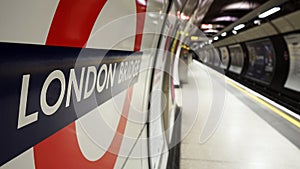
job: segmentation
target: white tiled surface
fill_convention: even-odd
[[[300,150],[258,116],[249,108],[229,92],[226,91],[226,96],[224,100],[223,114],[219,125],[210,139],[204,143],[200,144],[200,135],[205,123],[205,120],[214,104],[215,98],[213,100],[212,91],[214,90],[211,84],[211,78],[220,78],[215,76],[204,66],[199,66],[199,64],[191,63],[189,77],[189,83],[183,85],[182,94],[183,115],[182,118],[182,131],[183,139],[181,145],[181,169],[300,169]],[[191,128],[191,121],[195,119]],[[197,116],[194,115],[197,111]]]

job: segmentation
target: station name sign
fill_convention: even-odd
[[[4,43],[0,43],[1,58],[0,75],[1,79],[0,100],[1,105],[0,122],[1,137],[0,166],[8,161],[41,141],[102,104],[118,94],[136,83],[138,79],[138,75],[140,68],[142,52],[136,53],[125,51],[117,51],[97,49],[62,47],[24,44]]]

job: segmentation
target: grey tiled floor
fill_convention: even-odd
[[[197,63],[190,63],[189,83],[183,85],[182,91],[182,105],[183,109],[182,124],[182,133],[183,139],[181,145],[181,169],[300,169],[300,150],[292,143],[273,128],[242,102],[232,93],[227,91],[224,86],[225,95],[224,99],[213,97],[212,93],[215,89],[212,85],[212,79],[217,78],[211,70],[204,66]],[[220,110],[224,110],[216,129],[211,137],[205,142],[201,143],[200,138],[201,132],[204,128],[206,119],[211,112],[212,108],[215,104],[216,100],[224,105]]]

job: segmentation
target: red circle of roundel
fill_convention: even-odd
[[[102,167],[105,168],[113,168],[117,159],[118,155],[110,152],[118,153],[119,152],[125,129],[133,90],[133,87],[130,87],[127,91],[126,98],[124,104],[123,110],[117,129],[110,146],[103,156],[99,159],[95,161],[90,161],[85,158],[82,153],[78,144],[76,134],[75,121],[66,127],[51,136],[45,140],[34,146],[34,154],[35,164],[36,168],[48,169],[64,169],[68,168],[77,169],[88,168],[90,169]]]
[[[113,168],[117,159],[118,155],[113,153],[119,152],[125,129],[131,100],[132,97],[133,87],[130,87],[127,92],[125,100],[122,114],[118,124],[117,130],[110,145],[108,149],[103,156],[99,159],[95,161],[90,161],[85,158],[82,153],[79,146],[76,134],[75,121],[69,125],[48,138],[35,146],[34,151],[35,165],[37,169],[70,169],[95,169],[101,167],[106,168]]]
[[[79,146],[76,134],[75,121],[35,146],[34,147],[34,157],[35,167],[38,169],[65,169],[70,168],[75,169],[90,168],[88,169],[99,168],[113,168],[117,159],[117,154],[109,153],[112,152],[119,153],[120,148],[126,126],[129,109],[133,91],[133,87],[130,87],[127,92],[122,113],[117,129],[110,146],[103,156],[99,159],[95,161],[88,161],[83,155]],[[52,22],[47,38],[46,45],[62,46],[83,47],[85,46],[97,17],[104,6],[107,0],[61,0],[59,3]],[[134,50],[140,50],[142,32],[144,25],[144,14],[143,17],[137,17],[137,32]],[[147,11],[145,6],[140,6],[136,0],[137,13],[143,12]]]

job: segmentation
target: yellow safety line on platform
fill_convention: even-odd
[[[227,83],[241,91],[253,99],[265,106],[272,110],[274,112],[282,117],[299,128],[300,128],[300,122],[293,118],[288,115],[277,108],[268,103],[256,96],[248,92],[239,86],[232,82],[228,80],[226,80]]]

